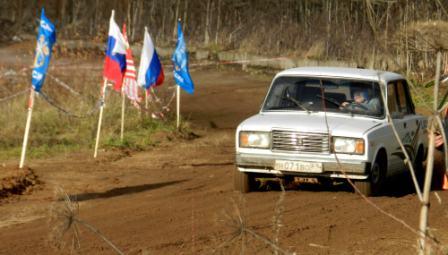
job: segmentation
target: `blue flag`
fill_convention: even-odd
[[[194,85],[189,73],[188,62],[188,58],[186,50],[186,47],[180,21],[178,21],[178,38],[176,48],[173,54],[172,59],[174,66],[173,72],[174,78],[176,83],[188,93],[193,95],[194,89]]]
[[[42,8],[39,30],[38,31],[36,53],[34,63],[34,68],[32,74],[32,85],[35,91],[39,92],[43,84],[50,60],[53,45],[56,40],[56,33],[54,25],[45,17],[45,12]]]

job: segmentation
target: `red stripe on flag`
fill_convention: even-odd
[[[139,105],[135,102],[139,102],[142,100],[141,99],[138,94],[138,85],[136,79],[136,71],[132,55],[132,51],[129,47],[126,52],[126,62],[127,64],[124,76],[123,85],[123,91],[126,96],[135,103],[133,104],[135,105]],[[126,28],[124,24],[123,26],[123,34],[126,41],[128,41],[128,39],[126,33]]]

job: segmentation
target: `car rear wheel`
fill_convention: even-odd
[[[253,191],[255,186],[255,181],[254,174],[252,173],[242,172],[235,168],[234,173],[234,188],[236,191],[240,191],[242,193],[247,193]]]
[[[375,162],[372,166],[369,177],[367,180],[356,181],[354,182],[355,186],[359,191],[362,194],[366,196],[377,196],[381,194],[383,192],[384,184],[386,177],[386,168],[377,162]]]

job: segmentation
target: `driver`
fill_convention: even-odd
[[[356,91],[355,90],[353,99],[354,98],[353,102],[343,102],[341,105],[341,109],[360,110],[361,110],[374,113],[379,113],[380,111],[380,103],[378,98],[373,98],[369,100],[367,98],[367,92],[365,91]]]

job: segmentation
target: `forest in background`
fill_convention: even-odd
[[[15,35],[34,34],[41,7],[45,7],[47,15],[55,23],[58,31],[58,39],[105,41],[111,10],[116,9],[116,23],[126,22],[131,42],[142,41],[144,26],[148,26],[151,35],[157,46],[171,46],[175,44],[176,36],[176,17],[183,19],[183,28],[190,47],[207,49],[214,51],[237,50],[253,54],[327,60],[353,61],[361,65],[368,65],[383,69],[404,70],[418,73],[433,68],[435,53],[427,49],[425,40],[415,40],[415,26],[423,22],[445,22],[448,18],[448,0],[273,0],[141,0],[18,0],[12,1],[0,0],[0,27],[4,32],[0,38],[6,43]]]

